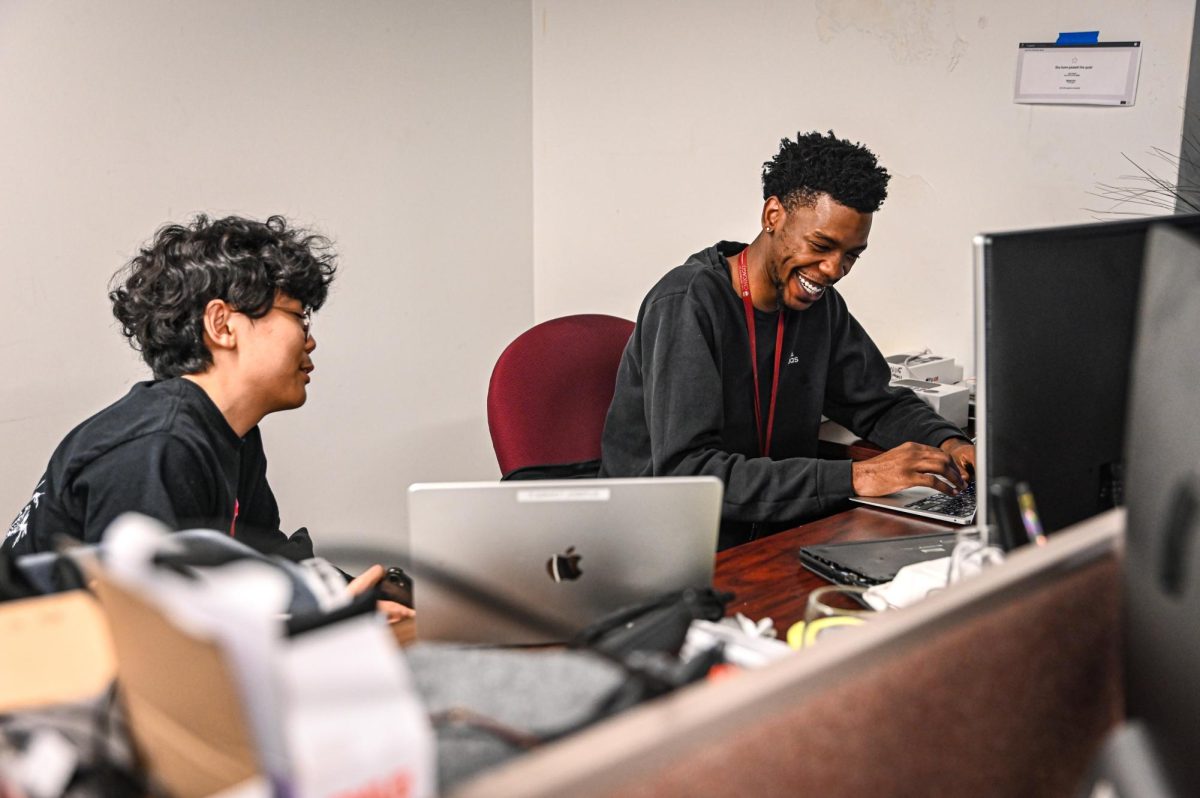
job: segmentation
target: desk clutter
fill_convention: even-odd
[[[102,544],[0,564],[7,601],[0,603],[0,623],[11,646],[0,654],[0,786],[16,785],[28,797],[137,794],[252,796],[436,795],[475,780],[486,771],[681,687],[739,670],[764,667],[834,632],[840,635],[883,610],[906,606],[985,566],[979,545],[959,558],[910,566],[863,598],[876,612],[830,610],[788,630],[783,642],[769,617],[726,616],[733,595],[705,587],[676,589],[610,612],[573,635],[556,637],[567,646],[504,648],[423,640],[405,648],[375,608],[375,598],[409,601],[448,586],[436,568],[409,563],[417,584],[398,568],[387,571],[384,588],[357,600],[346,592],[344,575],[319,558],[297,564],[257,554],[224,535],[202,529],[173,533],[144,517],[126,516],[113,525]],[[503,608],[505,603],[477,585],[472,601]],[[38,634],[40,639],[19,644],[19,634]],[[20,583],[34,596],[14,593]]]
[[[386,625],[373,612],[373,601],[354,603],[344,589],[336,593],[300,570],[289,571],[273,559],[241,551],[241,543],[205,531],[170,534],[155,521],[127,514],[110,526],[102,547],[61,557],[58,566],[81,568],[95,594],[72,591],[97,603],[115,664],[115,693],[97,705],[93,723],[82,726],[93,740],[125,737],[137,755],[130,762],[106,757],[87,762],[93,747],[61,747],[76,754],[55,759],[71,795],[149,794],[208,795],[235,788],[237,796],[273,795],[285,789],[297,796],[347,793],[370,784],[390,785],[391,794],[427,795],[434,791],[433,731],[412,687],[413,678]],[[18,769],[31,750],[6,733]],[[215,557],[210,535],[221,541],[222,557]]]
[[[244,627],[243,608],[227,596],[200,601],[199,594],[254,578],[241,574],[182,575],[177,558],[161,556],[187,532],[157,540],[137,535],[130,557],[106,555],[96,594],[79,591],[0,603],[0,623],[65,596],[97,609],[87,617],[111,628],[109,674],[73,682],[54,704],[42,696],[22,705],[0,704],[0,756],[0,784],[22,786],[24,795],[281,795],[336,795],[527,794],[524,789],[491,789],[547,756],[578,764],[582,742],[608,737],[633,716],[671,736],[659,721],[693,717],[676,711],[707,695],[721,706],[727,697],[776,683],[783,674],[838,662],[838,636],[852,647],[933,611],[934,599],[903,613],[877,613],[857,631],[830,615],[819,622],[820,656],[797,656],[775,636],[768,620],[720,617],[740,606],[718,591],[684,591],[607,617],[585,633],[591,647],[505,649],[422,642],[400,649],[379,616],[343,605],[337,620],[291,634],[281,630],[264,648],[273,655],[245,673],[225,641],[201,634],[204,622]],[[289,577],[276,573],[259,592],[287,607]],[[764,681],[744,676],[718,682],[732,667],[736,670],[777,664]],[[0,649],[0,684],[8,685],[14,663],[11,650]],[[275,697],[274,714],[251,715],[264,692]],[[131,664],[121,653],[137,635],[143,653]],[[647,638],[668,649],[681,641],[679,652],[643,650]],[[798,564],[791,535],[779,535],[791,561]],[[267,771],[267,746],[274,740],[277,770]],[[1016,568],[992,568],[982,577],[1020,573],[1020,564]],[[953,604],[979,590],[940,595]],[[422,574],[413,568],[418,600],[422,594]],[[116,662],[116,690],[105,688]],[[146,567],[155,560],[172,562],[172,568]],[[702,680],[710,683],[679,691],[675,687]],[[272,568],[254,560],[249,571]],[[250,609],[251,624],[265,613]]]
[[[12,643],[16,629],[40,636],[29,645],[5,646],[0,661],[0,794],[30,796],[199,795],[249,796],[435,795],[489,768],[627,708],[698,680],[723,662],[754,668],[788,653],[782,642],[757,640],[734,622],[721,622],[729,596],[708,588],[680,590],[606,616],[583,630],[567,647],[505,648],[421,642],[402,648],[373,603],[330,590],[327,575],[312,578],[312,561],[300,567],[250,552],[225,536],[198,530],[171,534],[150,519],[129,515],[116,521],[102,544],[24,564],[23,582],[47,593],[0,602],[0,622]]]
[[[809,593],[804,619],[787,630],[787,642],[792,648],[799,649],[814,645],[823,637],[844,632],[886,611],[912,606],[958,582],[976,576],[986,568],[1004,563],[1004,551],[997,546],[991,545],[979,527],[950,533],[803,547],[797,552],[804,567],[834,582]]]

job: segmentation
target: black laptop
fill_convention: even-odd
[[[834,543],[802,547],[799,551],[800,562],[811,571],[835,583],[867,587],[891,581],[903,566],[950,556],[956,541],[956,532],[946,532],[875,540]]]

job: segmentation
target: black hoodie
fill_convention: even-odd
[[[838,508],[852,493],[851,462],[817,459],[818,433],[822,414],[886,449],[911,441],[934,445],[963,434],[908,390],[889,387],[890,371],[886,361],[833,287],[804,312],[785,311],[785,326],[770,458],[760,455],[754,409],[753,380],[743,301],[733,287],[726,257],[736,255],[745,244],[722,242],[694,255],[663,277],[642,303],[635,328],[619,366],[615,394],[603,431],[601,475],[609,477],[715,475],[725,482],[720,548],[738,544],[756,535],[755,523],[778,530]],[[755,310],[762,418],[766,425],[773,370],[777,314]]]
[[[203,528],[219,530],[265,554],[278,554],[294,561],[313,557],[313,548],[306,529],[289,536],[280,531],[278,506],[266,478],[267,465],[258,426],[240,439],[202,388],[186,379],[136,383],[127,395],[74,428],[57,447],[28,504],[15,519],[2,544],[15,555],[54,550],[54,536],[61,534],[89,543],[97,543],[110,523],[123,512],[136,511],[157,519],[174,529]]]

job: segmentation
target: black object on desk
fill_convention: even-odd
[[[1043,544],[1045,540],[1030,487],[1026,482],[1001,477],[990,481],[988,512],[992,526],[996,533],[994,542],[1007,552],[1027,543]]]
[[[1021,523],[1016,491],[1016,483],[1011,479],[1000,477],[990,481],[988,488],[989,492],[989,521],[996,532],[995,542],[1005,551],[1010,551],[1027,541]]]
[[[903,566],[950,556],[956,541],[956,532],[947,532],[865,541],[854,541],[802,547],[798,553],[802,564],[811,571],[835,583],[866,587],[891,581]]]
[[[376,599],[397,602],[409,608],[414,608],[413,585],[412,578],[399,567],[390,567],[386,571],[384,576],[376,587]]]

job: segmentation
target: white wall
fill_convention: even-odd
[[[497,476],[483,408],[487,379],[498,352],[532,318],[530,9],[527,0],[499,2],[163,2],[148,0],[47,2],[0,0],[0,263],[5,299],[0,319],[0,442],[0,511],[14,515],[26,500],[54,445],[74,425],[149,374],[119,335],[106,296],[107,279],[158,226],[202,210],[262,217],[279,212],[334,237],[343,264],[331,299],[316,320],[315,372],[307,406],[263,421],[272,478],[287,530],[306,523],[319,541],[396,540],[404,530],[404,488],[412,481]]]
[[[828,130],[870,146],[893,175],[889,197],[875,220],[869,251],[842,287],[852,309],[886,353],[930,346],[973,369],[971,239],[978,232],[1093,220],[1087,208],[1108,207],[1088,193],[1133,171],[1121,153],[1147,161],[1150,147],[1179,148],[1194,3],[1190,0],[887,0],[706,0],[673,2],[533,0],[535,313],[538,320],[588,309],[633,318],[646,291],[666,270],[721,238],[748,241],[759,231],[761,164],[776,153],[780,138],[809,130]],[[1128,108],[1026,106],[1012,103],[1017,43],[1054,40],[1060,31],[1098,30],[1105,41],[1142,40],[1143,52],[1136,106]]]

